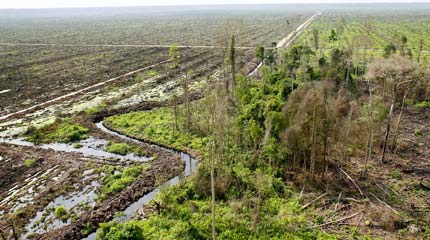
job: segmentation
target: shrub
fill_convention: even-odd
[[[105,150],[106,152],[122,155],[126,155],[130,153],[134,153],[138,156],[143,156],[147,155],[145,151],[140,148],[123,143],[109,142]]]
[[[121,240],[142,240],[144,239],[143,235],[142,230],[139,226],[134,223],[130,223],[120,224],[116,222],[110,222],[108,223],[102,223],[101,222],[100,227],[97,231],[97,239]]]
[[[414,134],[416,137],[421,136],[423,136],[422,132],[420,131],[422,130],[416,129],[415,128]]]
[[[77,143],[72,146],[76,149],[79,149],[83,147],[83,145],[79,143]]]
[[[420,108],[430,108],[430,102],[424,102],[426,101],[415,104],[415,107]]]
[[[400,177],[400,173],[397,169],[393,169],[391,174],[392,178],[397,179]]]
[[[68,213],[65,207],[61,206],[58,206],[55,210],[54,214],[57,219],[66,220],[67,218]]]
[[[58,119],[53,123],[45,126],[41,128],[29,127],[25,135],[27,140],[36,144],[45,143],[58,142],[67,143],[79,141],[88,138],[89,129],[85,128],[78,124],[74,123],[69,119],[64,120]]]
[[[107,147],[106,150],[107,152],[121,155],[125,155],[131,152],[132,152],[133,149],[134,148],[125,143],[121,143],[109,142]]]
[[[24,165],[29,168],[34,166],[36,164],[37,160],[35,159],[25,159],[24,161]]]
[[[106,174],[103,180],[103,186],[101,190],[102,192],[99,198],[99,200],[106,198],[109,194],[114,192],[118,192],[122,190],[134,182],[144,169],[144,165],[137,165],[139,166],[134,166],[126,168],[120,173],[115,173],[117,169],[113,168],[106,168],[101,170]]]

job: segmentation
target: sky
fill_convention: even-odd
[[[351,1],[343,0],[273,0],[0,0],[0,8],[61,8],[84,7],[104,7],[127,6],[143,6],[166,5],[201,5],[224,4],[259,4],[266,3],[264,4],[289,3],[341,3],[364,2],[364,3],[375,2],[374,0],[353,0]],[[430,2],[430,0],[379,0],[376,2]]]

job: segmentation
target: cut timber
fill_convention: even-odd
[[[378,198],[375,194],[371,193],[372,196],[375,197],[376,201],[377,200],[384,205],[389,209],[393,211],[394,213],[398,215],[399,213],[399,212],[385,202]]]
[[[304,205],[301,209],[302,210],[306,209],[308,207],[315,202],[327,195],[329,193],[325,193],[321,195],[315,199],[308,203]]]
[[[364,195],[362,191],[356,182],[351,178],[349,174],[347,174],[344,170],[340,168],[340,170],[344,175],[345,173],[345,175],[353,184],[357,189],[359,191],[360,195]]]
[[[349,216],[338,219],[339,220],[332,221],[322,224],[310,227],[308,228],[317,228],[329,225],[340,222],[342,222],[342,221],[350,219],[358,215],[359,214],[361,213],[359,212],[356,213]]]

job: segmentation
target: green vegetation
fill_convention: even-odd
[[[136,165],[138,166],[133,166],[125,168],[121,167],[109,166],[104,166],[98,169],[98,172],[103,172],[105,174],[102,180],[103,184],[100,195],[98,199],[100,201],[104,199],[111,194],[118,192],[122,190],[133,183],[139,176],[142,172],[149,167],[145,165]]]
[[[132,153],[136,154],[138,156],[143,156],[147,155],[142,149],[136,146],[132,146],[126,143],[118,143],[110,141],[107,146],[105,150],[110,153],[112,153],[122,155],[126,155]]]
[[[104,223],[100,224],[100,227],[97,231],[97,239],[104,240],[102,239],[117,240],[141,240],[145,239],[142,233],[142,229],[137,225],[133,223],[119,224],[115,222],[111,222],[109,223]]]
[[[84,112],[88,114],[91,114],[99,112],[107,108],[108,106],[107,104],[103,102],[104,103],[102,103],[97,106],[90,108],[86,109]]]
[[[80,143],[76,143],[72,146],[76,149],[79,149],[83,147],[84,146]]]
[[[24,165],[28,168],[33,167],[37,162],[37,160],[35,159],[25,159],[24,161]]]
[[[57,119],[54,123],[41,127],[42,128],[29,127],[25,135],[27,140],[36,144],[56,142],[67,143],[76,142],[88,138],[89,129],[83,127],[75,123],[73,123],[71,119]]]
[[[430,102],[429,102],[423,101],[425,102],[422,102],[415,104],[415,107],[420,108],[430,108]]]
[[[149,70],[151,71],[147,71],[146,74],[151,77],[154,77],[158,75],[159,73],[158,72],[154,70]]]
[[[105,124],[128,135],[145,140],[149,140],[161,145],[169,146],[178,149],[184,149],[188,147],[198,150],[204,149],[208,138],[199,137],[199,135],[184,131],[178,132],[174,132],[172,123],[174,122],[175,117],[171,110],[167,108],[162,108],[144,112],[132,112],[127,114],[109,117],[105,119]]]
[[[373,150],[378,140],[397,133],[398,127],[387,121],[387,117],[392,118],[389,106],[400,105],[405,88],[410,90],[405,102],[423,101],[428,94],[428,84],[421,67],[406,57],[395,55],[373,61],[362,71],[357,71],[351,59],[354,53],[346,49],[336,48],[329,50],[329,58],[321,57],[315,65],[314,59],[319,54],[309,47],[299,44],[280,54],[275,61],[269,61],[261,49],[255,53],[257,57],[263,57],[265,63],[261,70],[262,76],[259,80],[238,76],[236,89],[227,90],[224,83],[209,85],[202,100],[187,104],[187,95],[183,96],[185,105],[109,117],[105,122],[110,127],[131,136],[180,149],[189,148],[202,154],[203,159],[196,174],[179,185],[160,194],[159,205],[160,211],[147,220],[128,223],[139,227],[145,238],[182,239],[210,239],[213,233],[220,239],[334,239],[342,237],[323,233],[316,228],[307,228],[337,219],[330,213],[315,214],[301,207],[302,203],[290,182],[328,189],[332,187],[333,179],[324,177],[340,175],[338,166],[356,166],[352,159],[364,159],[356,173],[366,178],[369,171],[376,171],[370,160],[376,156]],[[365,77],[372,81],[372,95],[360,90],[360,79]],[[382,158],[385,157],[387,145],[391,147],[397,143],[384,140]],[[337,42],[341,35],[338,30],[332,40]],[[400,177],[399,172],[393,172],[392,178]],[[117,223],[112,223],[113,229],[117,229]],[[110,231],[111,225],[107,225],[106,231]],[[400,82],[403,88],[396,87]],[[385,128],[392,131],[387,134]]]
[[[63,220],[63,221],[68,219],[68,213],[65,207],[61,206],[58,206],[55,210],[54,214],[57,219],[59,219]]]
[[[400,178],[401,174],[400,174],[399,170],[395,169],[393,171],[392,169],[391,175],[393,179],[397,179]]]
[[[415,129],[414,131],[414,135],[417,137],[419,137],[423,136],[423,134],[421,130],[419,129]]]

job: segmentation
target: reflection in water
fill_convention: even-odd
[[[36,146],[38,147],[44,149],[51,149],[57,151],[72,153],[80,153],[87,157],[111,158],[115,159],[130,160],[142,162],[148,161],[153,159],[151,157],[139,156],[133,153],[122,155],[111,153],[104,151],[104,150],[108,144],[108,141],[101,139],[93,138],[89,138],[78,142],[81,146],[80,148],[76,148],[76,147],[70,144],[64,143],[55,143],[43,144]],[[0,138],[0,142],[23,146],[28,146],[32,147],[35,146],[33,143],[26,141],[22,139],[14,139]]]
[[[186,165],[183,173],[179,176],[174,177],[166,182],[161,186],[146,194],[138,200],[132,204],[124,210],[124,215],[115,219],[117,221],[121,222],[126,221],[131,219],[135,213],[137,209],[148,203],[148,202],[156,197],[161,188],[171,186],[177,184],[181,178],[186,177],[192,173],[196,171],[196,160],[186,153],[174,151],[181,156],[181,158],[185,161]],[[139,142],[138,140],[134,139],[108,129],[103,125],[103,121],[96,124],[98,128],[109,134],[118,136],[124,139],[130,140],[135,142]],[[95,240],[97,235],[96,233],[92,233],[92,234],[82,240]],[[164,148],[165,150],[172,151],[172,150]]]

